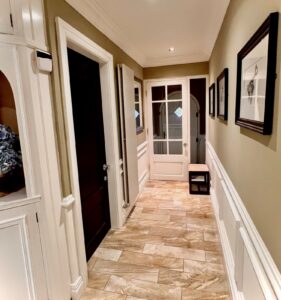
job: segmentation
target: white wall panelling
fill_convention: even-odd
[[[211,175],[211,196],[219,229],[227,269],[229,277],[232,294],[234,299],[253,300],[265,299],[268,300],[281,299],[281,279],[280,274],[275,264],[257,230],[254,225],[243,203],[212,146],[208,141],[207,146],[207,163],[210,169]]]
[[[148,142],[146,141],[137,147],[138,167],[138,177],[139,187],[139,191],[140,193],[143,189],[145,185],[145,184],[149,178],[149,159],[148,146]]]

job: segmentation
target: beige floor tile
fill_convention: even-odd
[[[211,263],[209,262],[203,262],[192,260],[184,260],[184,272],[199,274],[208,274],[221,275],[225,274],[224,267],[222,264]]]
[[[162,284],[171,285],[173,285],[179,287],[183,287],[195,289],[199,288],[204,284],[205,276],[204,274],[196,274],[179,272],[171,270],[160,270],[159,273],[159,277],[158,282]]]
[[[206,241],[219,242],[219,237],[216,231],[205,231],[204,234],[204,240]]]
[[[100,248],[97,248],[93,255],[95,257],[107,260],[118,261],[118,260],[121,255],[122,251],[114,249],[111,249],[99,247]]]
[[[192,239],[178,238],[174,237],[176,238],[167,238],[163,241],[165,245],[169,246],[182,247],[207,251],[219,252],[221,248],[220,249],[220,245],[216,242],[213,242],[205,241],[197,239],[193,240]]]
[[[115,275],[129,279],[140,279],[144,281],[148,281],[155,282],[158,280],[159,269],[155,267],[140,265],[130,263],[112,262],[113,261],[98,260],[92,270],[93,272],[98,273],[104,274]]]
[[[151,227],[150,231],[149,229],[149,234],[154,235],[158,235],[162,237],[182,237],[185,235],[186,231],[186,229],[178,229],[166,227],[162,227],[154,226],[156,227]]]
[[[128,263],[133,262],[134,264],[148,266],[148,267],[165,268],[181,271],[183,271],[183,259],[170,257],[167,257],[144,254],[130,252],[124,251],[121,256],[119,260],[119,262],[124,263]]]
[[[97,260],[98,259],[94,256],[93,255],[87,263],[88,270],[91,270],[92,268],[95,264]]]
[[[170,220],[170,216],[168,215],[154,214],[142,213],[138,213],[131,217],[134,218],[147,220],[151,220],[162,221],[169,222]]]
[[[148,230],[147,235],[151,227],[156,226],[160,227],[163,226],[174,229],[185,229],[188,227],[182,222],[169,222],[161,221],[149,220],[145,220],[129,219],[126,224],[127,225],[129,229],[131,226],[142,228],[144,225],[147,230]]]
[[[100,247],[114,249],[124,251],[124,250],[136,252],[142,252],[144,247],[144,243],[139,242],[135,241],[130,241],[122,239],[116,239],[112,237],[104,239],[100,246]]]
[[[120,239],[130,241],[136,241],[142,243],[163,244],[162,238],[163,237],[159,236],[154,235],[154,236],[147,234],[140,233],[137,231],[121,231],[119,232],[115,232],[112,236],[116,239]]]
[[[96,289],[104,289],[104,288],[107,283],[109,279],[110,275],[106,274],[98,273],[91,271],[89,271],[88,276],[88,287]]]
[[[227,294],[228,292],[228,283],[225,277],[226,276],[209,275],[203,274],[205,275],[201,275],[205,277],[205,279],[203,285],[202,284],[201,289],[207,292],[213,293],[217,293],[222,294],[222,293]]]
[[[110,292],[107,292],[96,289],[87,288],[85,292],[80,299],[81,300],[125,300],[127,296],[119,294]]]
[[[214,263],[223,264],[223,258],[222,253],[214,252],[212,252],[206,251],[206,261],[209,262]]]
[[[140,298],[144,298],[150,300],[181,300],[181,289],[179,288],[166,285],[163,285],[155,283],[151,283],[138,280],[127,280],[123,278],[115,276],[111,276],[106,286],[105,290],[118,293],[136,297]]]
[[[189,249],[178,247],[169,246],[161,245],[145,244],[144,250],[143,253],[154,255],[164,256],[180,258],[187,259],[197,260],[201,261],[205,261],[205,251],[192,249]]]
[[[130,296],[127,296],[126,300],[148,300],[143,298],[138,298]]]
[[[228,293],[212,293],[207,291],[201,290],[194,290],[186,288],[183,288],[182,291],[182,300],[228,300],[232,299],[230,298]]]
[[[171,215],[182,216],[186,216],[186,211],[182,210],[170,209],[155,209],[147,208],[143,208],[142,212],[144,213],[164,215]]]
[[[89,287],[84,295],[83,300],[99,299],[130,300],[207,300],[230,299],[227,279],[223,263],[223,258],[214,214],[211,201],[209,196],[195,195],[188,195],[188,184],[184,182],[158,181],[150,181],[139,196],[134,210],[123,227],[119,229],[110,230],[95,254],[101,258],[93,256],[88,263],[89,273]]]

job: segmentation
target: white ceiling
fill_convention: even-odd
[[[68,2],[129,55],[144,67],[176,64],[198,62],[209,60],[216,39],[230,0],[65,0]],[[171,54],[168,50],[171,46],[175,47],[175,51]]]

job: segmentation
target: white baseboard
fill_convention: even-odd
[[[82,294],[85,289],[84,282],[83,284],[83,279],[80,275],[76,280],[76,281],[71,284],[71,295],[73,300],[79,300]]]
[[[234,186],[211,144],[207,141],[206,145],[207,147],[206,160],[210,169],[212,186],[211,189],[211,197],[214,208],[220,234],[232,295],[234,300],[256,300],[263,299],[270,300],[281,299],[281,275],[253,222]]]

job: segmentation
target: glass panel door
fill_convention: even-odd
[[[182,95],[182,85],[176,84],[178,85],[171,85],[155,86],[151,88],[152,102],[153,143],[153,148],[154,154],[159,155],[183,155],[183,118]]]
[[[188,86],[186,77],[178,79],[168,79],[156,81],[152,80],[146,84],[149,104],[148,108],[149,114],[149,131],[150,159],[150,178],[158,180],[187,180],[187,166],[189,159],[188,142],[189,138],[188,129],[189,125],[188,110]]]

